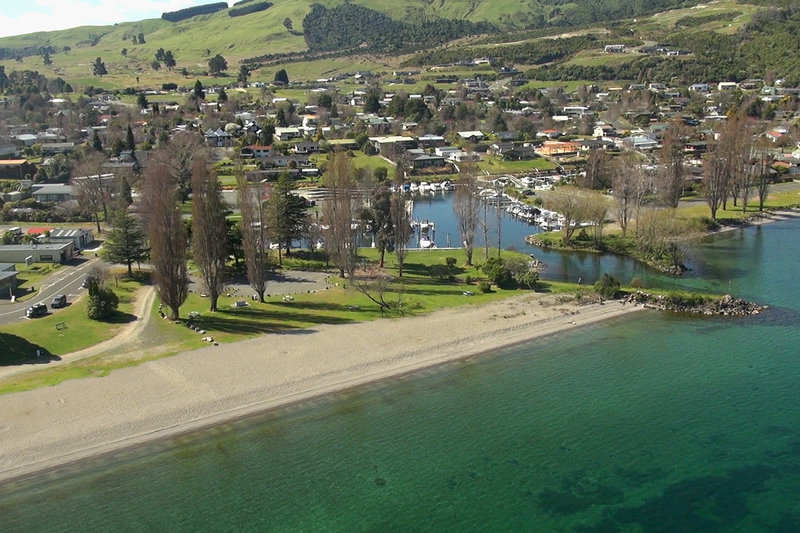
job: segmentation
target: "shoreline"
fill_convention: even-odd
[[[6,395],[0,421],[0,484],[32,477],[65,465],[185,434],[292,404],[484,355],[490,352],[539,339],[644,309],[615,302],[586,305],[559,302],[558,296],[532,293],[480,306],[466,306],[437,311],[427,315],[344,325],[329,325],[295,333],[267,335],[226,345],[211,346],[115,371],[105,377],[63,381],[60,385]]]

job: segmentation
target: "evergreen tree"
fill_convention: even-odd
[[[193,91],[193,95],[195,99],[201,100],[205,98],[205,94],[202,83],[198,79],[195,83]]]
[[[149,251],[146,244],[146,235],[136,220],[123,210],[119,210],[114,218],[112,228],[100,252],[102,258],[106,261],[113,264],[126,264],[128,272],[128,276],[132,276],[132,264],[146,259]]]
[[[246,85],[249,77],[250,72],[249,68],[245,65],[241,65],[237,80],[238,81],[243,84]]]
[[[221,55],[217,54],[208,61],[209,70],[212,75],[217,75],[227,70],[227,62]]]
[[[306,231],[307,217],[306,213],[308,205],[305,199],[293,193],[296,186],[288,173],[283,173],[278,179],[273,188],[267,206],[271,237],[278,243],[279,263],[282,261],[281,249],[285,249],[288,256],[292,241],[302,238]]]
[[[92,144],[93,149],[99,152],[103,152],[103,147],[100,139],[96,130],[95,130],[93,135]]]
[[[87,305],[87,317],[93,320],[101,320],[109,317],[117,310],[119,302],[118,296],[110,289],[103,287],[96,281],[91,281],[89,285],[89,293]]]
[[[218,97],[218,102],[224,103],[228,101],[228,96],[223,87],[219,92]]]
[[[92,66],[92,71],[94,75],[98,76],[102,76],[108,73],[104,63],[99,56],[95,61]]]
[[[176,59],[175,59],[172,51],[167,51],[164,56],[164,60],[163,61],[166,67],[171,71],[173,70],[173,69],[176,65]]]
[[[126,148],[133,152],[136,147],[135,142],[135,138],[130,125],[128,125],[126,135]]]
[[[289,81],[288,75],[285,69],[279,69],[281,70],[277,71],[274,77],[274,81],[277,83],[281,83],[286,84],[288,85]]]

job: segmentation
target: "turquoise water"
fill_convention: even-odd
[[[800,300],[794,279],[800,267],[797,250],[800,222],[785,222],[721,235],[706,243],[695,261],[697,276],[680,281],[683,286],[724,290],[771,305],[769,312],[747,319],[697,319],[654,313],[641,313],[439,368],[222,425],[212,429],[66,467],[32,479],[0,486],[0,528],[4,531],[452,531],[703,532],[800,531]]]

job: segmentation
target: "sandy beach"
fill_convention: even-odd
[[[321,327],[285,334],[272,334],[236,343],[203,348],[112,372],[106,377],[66,381],[56,386],[2,396],[0,416],[0,480],[6,480],[98,454],[203,427],[267,409],[480,354],[501,347],[530,340],[642,309],[613,302],[580,306],[559,301],[557,296],[532,293],[482,306],[469,305],[438,311],[424,316]]]

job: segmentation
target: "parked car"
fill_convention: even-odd
[[[51,307],[54,308],[58,308],[65,307],[67,303],[67,296],[64,294],[60,295],[58,295],[53,298],[51,302]]]
[[[37,303],[27,308],[26,313],[26,318],[36,318],[44,316],[47,314],[47,308],[46,304],[42,303]]]

